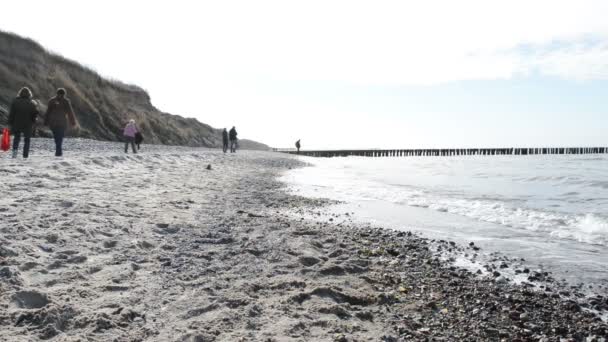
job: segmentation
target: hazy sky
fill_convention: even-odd
[[[37,40],[47,48],[86,65],[111,78],[138,85],[149,91],[154,105],[163,111],[196,118],[215,127],[236,126],[241,136],[255,139],[276,147],[292,147],[295,140],[301,137],[303,148],[444,147],[547,145],[608,145],[608,1],[560,0],[331,1],[111,1],[32,0],[3,2],[0,28]]]

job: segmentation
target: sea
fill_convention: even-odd
[[[342,202],[330,208],[334,213],[347,213],[357,221],[391,229],[414,231],[429,238],[450,240],[465,244],[472,242],[488,255],[499,254],[510,258],[522,260],[533,270],[550,271],[556,279],[592,288],[606,288],[608,282],[608,155],[581,155],[475,156],[425,157],[346,157],[324,158],[300,157],[308,166],[288,171],[281,179],[292,193],[307,197],[332,199]]]

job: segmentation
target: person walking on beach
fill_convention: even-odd
[[[135,139],[136,135],[139,131],[135,123],[135,120],[131,119],[127,124],[124,129],[123,133],[125,140],[125,153],[129,153],[128,152],[129,143],[131,145],[133,153],[136,154],[137,152],[135,145]]]
[[[139,152],[140,148],[140,145],[143,141],[143,136],[139,130],[138,130],[135,135],[135,144],[137,145],[137,149]]]
[[[300,143],[300,139],[298,139],[295,144],[297,151],[298,155],[299,154],[301,145]]]
[[[23,158],[28,158],[30,147],[30,140],[32,136],[34,123],[36,122],[39,112],[36,102],[32,98],[32,94],[29,88],[25,87],[20,89],[17,97],[13,101],[11,105],[8,119],[8,123],[14,136],[13,145],[12,157],[16,159],[21,137],[22,134],[24,138],[23,153]]]
[[[230,148],[230,152],[232,153],[236,152],[237,146],[237,132],[234,126],[233,126],[229,132]]]
[[[224,128],[222,133],[223,145],[223,152],[226,153],[228,149],[229,139],[228,133],[226,128]]]
[[[63,153],[62,146],[63,141],[68,124],[73,128],[77,128],[77,123],[73,109],[70,100],[66,98],[66,90],[60,87],[55,94],[57,95],[49,100],[44,122],[52,131],[56,147],[55,157],[61,157]]]

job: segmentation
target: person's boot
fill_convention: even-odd
[[[17,158],[18,152],[15,148],[12,152],[12,158]]]

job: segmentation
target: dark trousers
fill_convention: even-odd
[[[230,140],[230,152],[236,152],[237,144],[237,140]]]
[[[61,127],[52,127],[51,130],[53,134],[54,139],[56,148],[55,156],[59,157],[62,156],[62,145],[65,134],[65,128]]]
[[[125,136],[125,141],[126,139],[125,146],[125,153],[128,153],[128,149],[129,145],[131,145],[133,153],[137,153],[135,145],[135,139],[136,138],[132,137]]]
[[[24,158],[28,158],[29,154],[30,146],[30,138],[31,137],[26,134],[22,134],[24,135],[23,157]],[[21,131],[14,131],[13,147],[13,151],[18,151],[19,146],[22,133]]]
[[[223,152],[226,153],[229,147],[229,144],[227,140],[225,141],[223,141]]]

